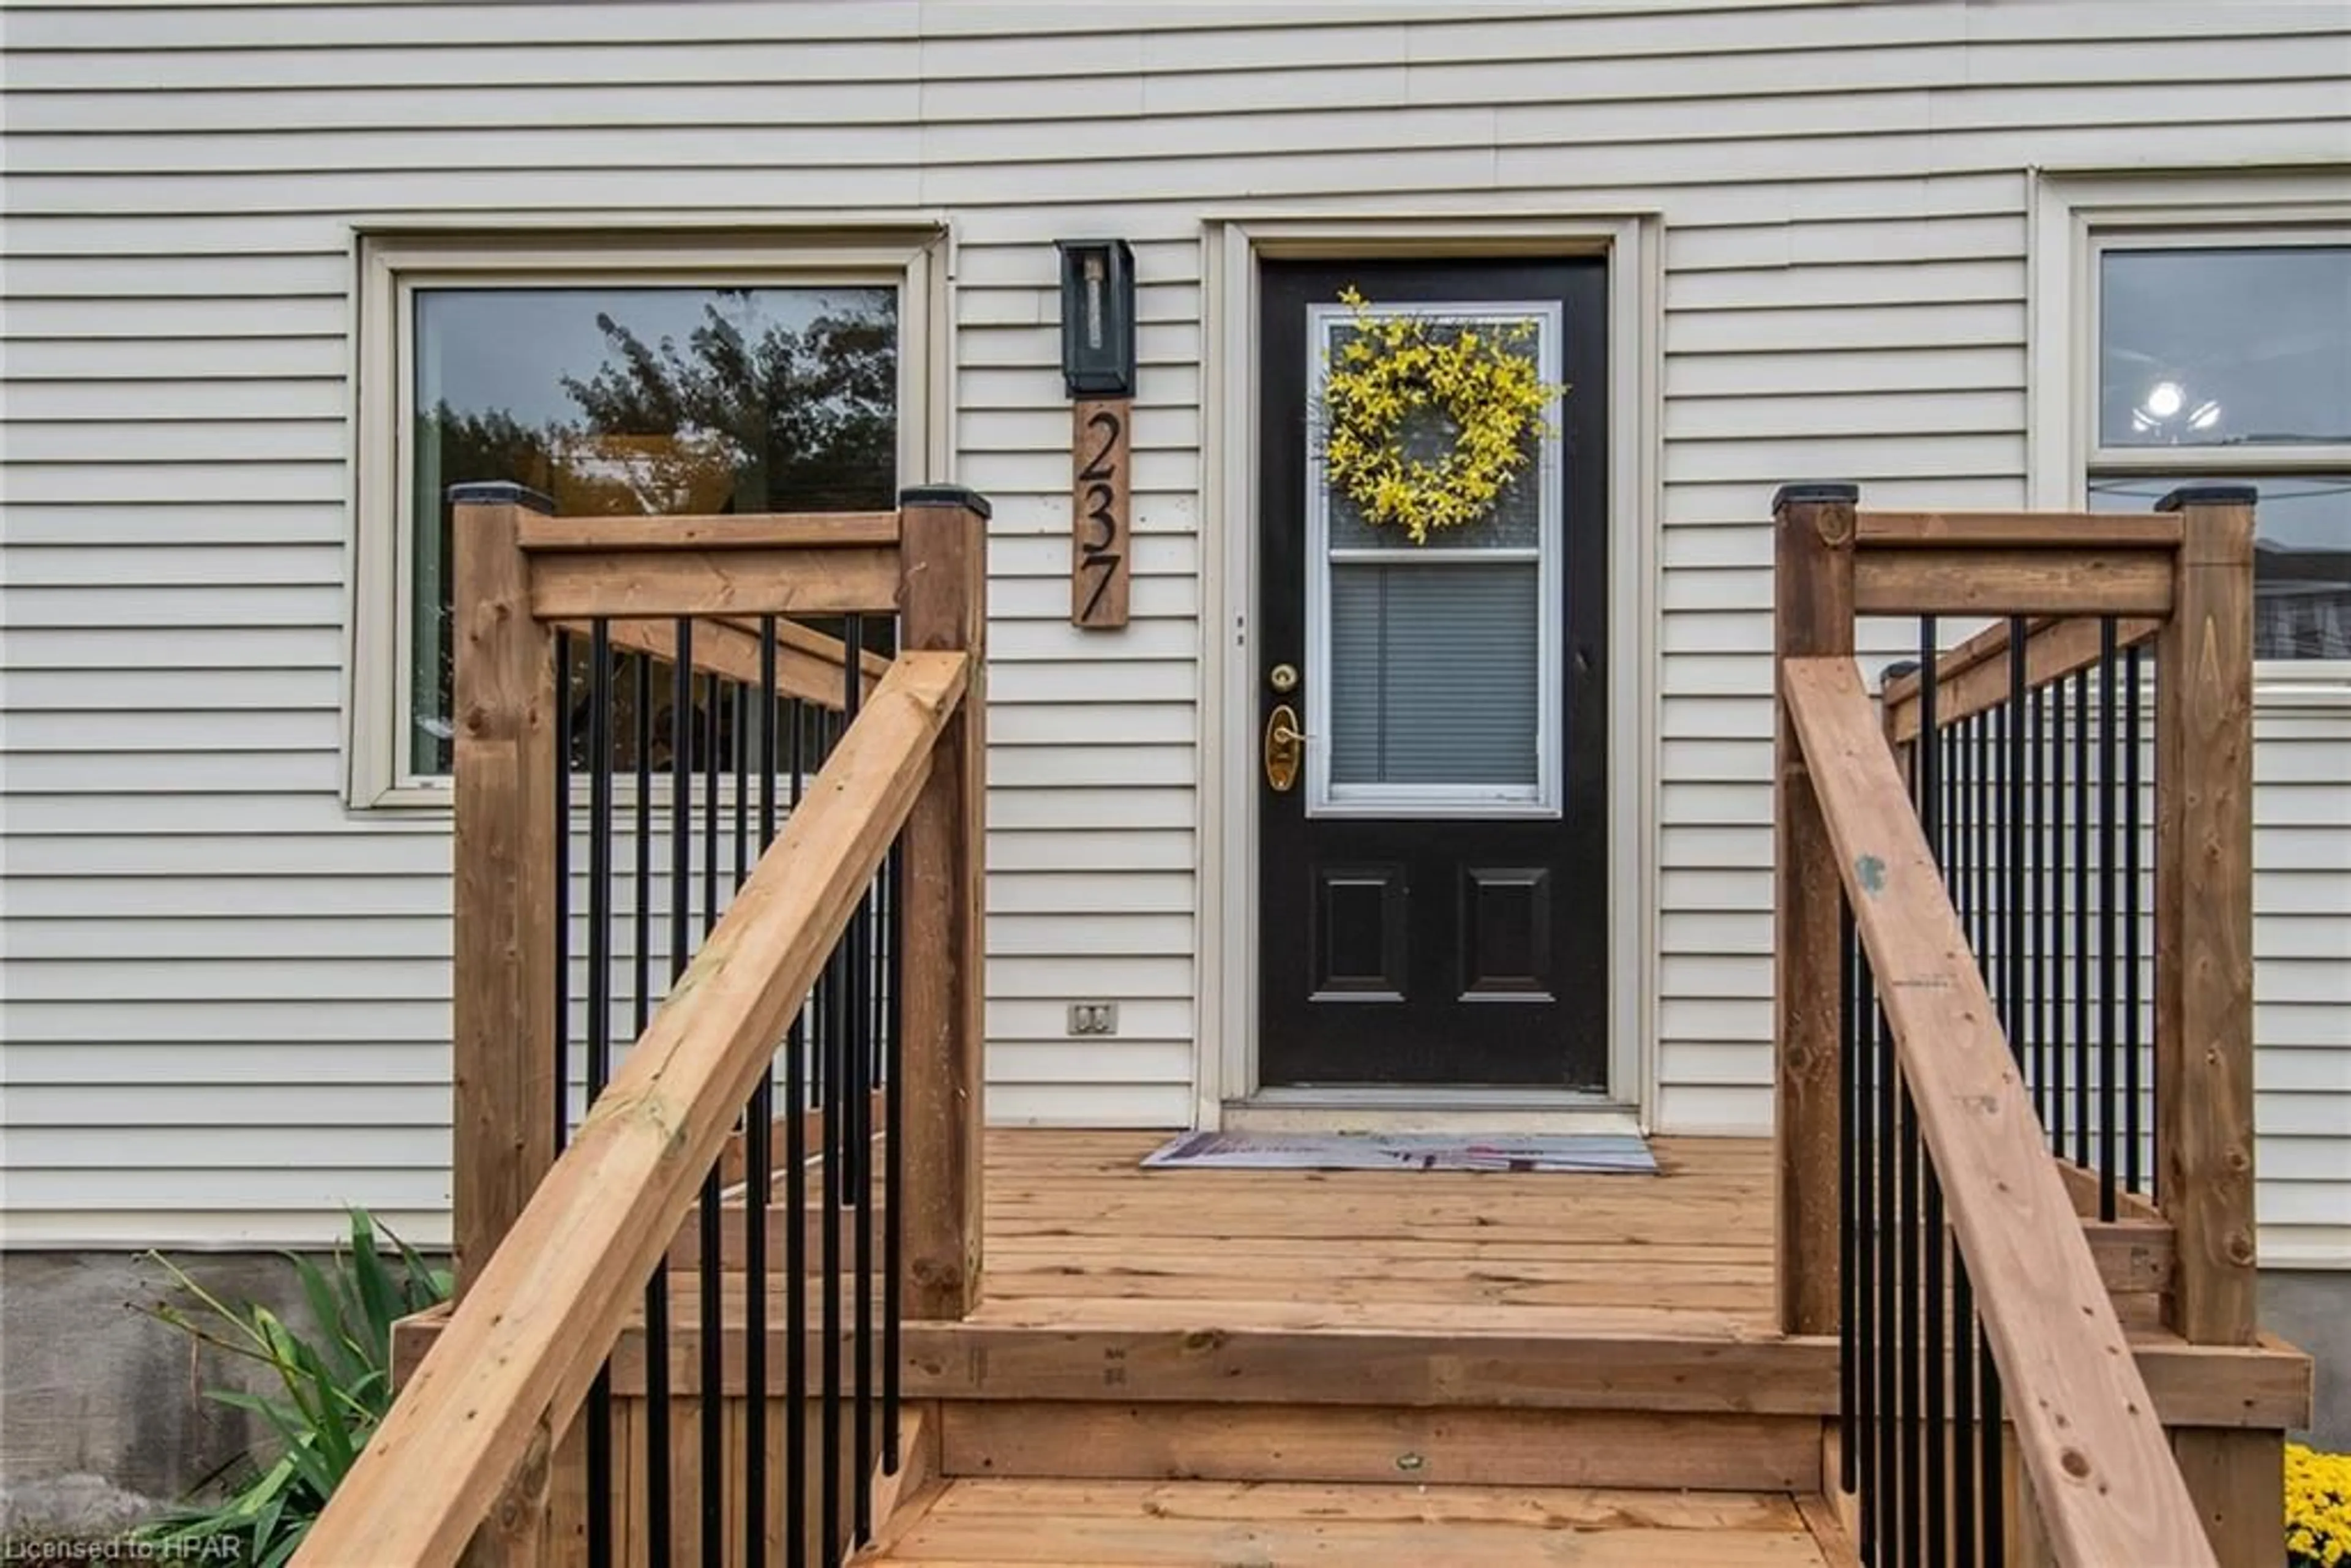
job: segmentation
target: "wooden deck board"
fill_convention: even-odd
[[[1462,1174],[1144,1171],[1138,1163],[1165,1134],[999,1129],[988,1139],[988,1293],[970,1322],[909,1322],[902,1343],[909,1398],[1327,1404],[1824,1416],[1836,1409],[1835,1339],[1782,1337],[1771,1312],[1770,1223],[1725,1224],[1711,1201],[1766,1205],[1771,1163],[1761,1140],[1657,1139],[1662,1177]],[[2208,1351],[2147,1322],[2130,1336],[2166,1421],[2194,1426],[2296,1425],[2308,1419],[2310,1364],[2283,1346]],[[699,1388],[699,1281],[690,1268],[671,1271],[671,1386]],[[720,1280],[728,1388],[742,1387],[743,1277]],[[614,1361],[615,1388],[633,1395],[644,1378],[643,1336],[634,1312]],[[770,1280],[768,1378],[780,1391],[788,1318],[780,1274]],[[404,1343],[413,1363],[433,1328],[418,1323]],[[825,1354],[811,1334],[810,1364]]]
[[[1555,1325],[1576,1312],[1730,1334],[1767,1332],[1771,1320],[1771,1167],[1768,1140],[1656,1139],[1661,1175],[1143,1170],[1139,1161],[1167,1136],[1158,1133],[998,1129],[988,1139],[986,1295],[976,1322],[1040,1324],[1138,1311],[1149,1316],[1213,1306],[1215,1324],[1228,1328],[1293,1326],[1303,1321],[1423,1329],[1468,1310],[1480,1328],[1499,1332]]]
[[[1554,1488],[1201,1482],[962,1479],[951,1481],[924,1515],[878,1561],[944,1568],[984,1563],[1145,1564],[1327,1562],[1366,1564],[1574,1563],[1592,1568],[1661,1568],[1700,1563],[1729,1568],[1823,1568],[1828,1563],[1792,1501],[1782,1495],[1719,1493],[1700,1496]]]

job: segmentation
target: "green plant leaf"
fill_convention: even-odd
[[[190,1308],[167,1300],[138,1310],[206,1349],[269,1367],[277,1387],[266,1394],[236,1387],[206,1389],[205,1398],[255,1416],[267,1432],[255,1450],[205,1479],[208,1486],[233,1473],[243,1477],[229,1496],[215,1504],[185,1506],[141,1533],[140,1540],[188,1551],[232,1541],[241,1562],[262,1564],[287,1563],[392,1404],[389,1339],[396,1319],[449,1299],[452,1278],[354,1207],[348,1243],[339,1243],[329,1264],[287,1254],[318,1331],[305,1333],[257,1303],[231,1307],[160,1254],[148,1253]]]
[[[344,1325],[342,1303],[323,1272],[308,1260],[289,1254],[294,1269],[332,1360],[337,1377],[347,1381],[360,1375],[366,1366],[363,1347],[353,1343]]]
[[[388,1355],[392,1324],[400,1314],[398,1295],[375,1241],[371,1227],[363,1210],[351,1209],[351,1277],[365,1312],[370,1350],[380,1356]]]
[[[259,1568],[284,1568],[302,1543],[315,1520],[315,1516],[293,1522],[286,1531],[277,1545],[260,1560]]]

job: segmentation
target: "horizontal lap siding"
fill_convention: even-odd
[[[942,213],[954,225],[957,477],[991,494],[990,1079],[999,1118],[1150,1124],[1186,1120],[1196,1030],[1201,596],[1201,342],[1200,221],[1235,210],[1641,210],[1665,214],[1656,1117],[1671,1129],[1757,1131],[1769,1122],[1769,493],[1789,477],[1853,477],[1882,506],[2009,507],[2025,499],[2027,167],[2340,157],[2351,39],[2328,7],[1699,5],[1562,7],[1238,6],[579,5],[20,6],[11,14],[7,385],[10,1238],[216,1240],[319,1235],[333,1203],[360,1199],[431,1235],[446,1192],[446,828],[340,805],[350,222],[755,212],[783,225],[883,209]],[[2351,846],[2328,782],[2351,775],[2342,709],[2262,719],[2257,940],[2265,1243],[2275,1256],[2340,1256],[2351,1185],[2343,918]],[[1070,233],[1122,233],[1136,245],[1140,313],[1134,625],[1113,636],[1067,628],[1067,438],[1049,241]],[[1070,998],[1118,1000],[1118,1038],[1078,1043],[1062,1032]]]

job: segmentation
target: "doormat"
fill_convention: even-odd
[[[1656,1175],[1658,1167],[1643,1137],[1631,1134],[1311,1134],[1229,1131],[1183,1134],[1143,1160],[1144,1168],[1439,1171]]]

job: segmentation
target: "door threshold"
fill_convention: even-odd
[[[1490,1086],[1448,1087],[1397,1086],[1309,1086],[1262,1089],[1248,1099],[1223,1104],[1221,1124],[1228,1129],[1274,1132],[1473,1133],[1492,1132],[1642,1134],[1637,1109],[1591,1092]]]

